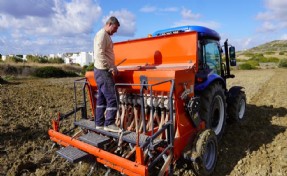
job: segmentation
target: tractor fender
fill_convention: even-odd
[[[242,89],[244,89],[244,87],[240,86],[234,86],[230,88],[227,95],[227,102],[228,104],[231,100],[232,101],[233,98],[237,96]]]
[[[224,89],[226,89],[226,84],[223,78],[217,74],[210,74],[209,76],[208,74],[207,80],[201,83],[195,85],[195,91],[200,92],[204,90],[211,84],[216,81],[218,81],[222,84]]]

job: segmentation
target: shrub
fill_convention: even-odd
[[[69,71],[77,73],[81,73],[82,69],[80,66],[73,65],[69,65],[65,64],[63,66],[62,64],[60,68],[64,70],[65,71]]]
[[[77,73],[70,71],[65,71],[66,75],[66,77],[78,77],[79,75]]]
[[[274,55],[276,53],[272,51],[266,51],[265,54],[268,55]]]
[[[49,62],[47,57],[39,57],[38,60],[39,63],[48,63]]]
[[[251,60],[247,60],[247,62],[246,63],[254,67],[255,69],[258,65],[259,67],[259,61]]]
[[[26,58],[27,58],[27,62],[42,63],[49,63],[49,61],[47,57],[48,56],[42,56],[44,57],[40,56],[27,55]]]
[[[279,51],[279,55],[284,55],[285,53],[281,51],[280,53]]]
[[[287,67],[287,59],[285,58],[286,59],[281,59],[279,62],[278,66],[281,67]]]
[[[4,70],[4,74],[9,75],[17,75],[18,73],[18,69],[14,66],[12,66],[8,64],[8,65],[3,67],[5,68],[2,70]]]
[[[10,56],[6,58],[5,62],[15,62],[13,63],[23,62],[23,59],[15,56],[10,57],[12,56]]]
[[[86,69],[86,71],[93,71],[94,69],[94,63],[91,63]]]
[[[258,61],[264,63],[268,62],[268,58],[264,57],[261,57],[261,59],[260,57]]]
[[[249,60],[259,61],[262,60],[266,59],[263,54],[254,54]]]
[[[256,67],[248,63],[242,63],[244,64],[240,64],[239,67],[241,70],[249,70],[256,69]]]
[[[36,69],[33,75],[37,77],[45,78],[54,77],[58,78],[63,77],[74,77],[79,76],[76,73],[68,71],[68,72],[65,71],[59,68],[50,66],[46,66],[48,67],[41,67]]]
[[[88,71],[93,71],[94,67],[94,63],[91,63],[87,66],[86,64],[83,68],[81,74],[84,75],[86,75],[84,74]]]
[[[267,60],[267,62],[273,62],[278,63],[279,61],[280,60],[276,57],[268,57]]]
[[[36,56],[30,55],[28,55],[26,56],[27,62],[39,62],[39,58]]]
[[[64,63],[64,59],[63,59],[59,57],[56,57],[48,59],[48,62],[51,63],[55,63],[60,64]]]
[[[276,57],[264,57],[264,55],[262,54],[257,54],[255,55],[248,60],[253,61],[260,62],[264,63],[269,62],[275,62],[275,63],[279,62],[279,59]]]

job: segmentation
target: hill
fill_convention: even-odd
[[[252,53],[273,54],[271,53],[276,54],[283,53],[287,54],[287,40],[275,40],[270,42],[269,42],[252,48],[247,50],[238,52],[240,54]]]
[[[280,60],[282,59],[286,59],[287,57],[287,40],[275,40],[270,42],[269,42],[252,48],[247,50],[241,51],[239,51],[235,54],[237,54],[237,59],[242,60],[248,60],[259,56],[267,58],[276,58]]]
[[[287,40],[275,40],[270,42],[269,42],[252,48],[244,51],[239,51],[236,53],[237,59],[238,64],[240,69],[246,69],[267,68],[275,68],[279,66],[280,67],[286,67],[287,65]]]
[[[258,46],[250,49],[249,51],[252,52],[287,52],[287,40],[274,40],[276,41],[269,42]]]

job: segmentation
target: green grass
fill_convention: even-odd
[[[257,68],[257,67],[251,64],[247,63],[244,63],[239,65],[239,69],[244,70],[252,70]]]
[[[278,67],[284,68],[282,67],[287,68],[287,59],[281,59],[279,62]]]

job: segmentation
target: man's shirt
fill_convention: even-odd
[[[103,28],[99,31],[98,31],[94,39],[94,61],[95,59],[94,66],[98,69],[109,69],[114,67],[115,58],[114,56],[113,47],[113,43],[109,34]]]

